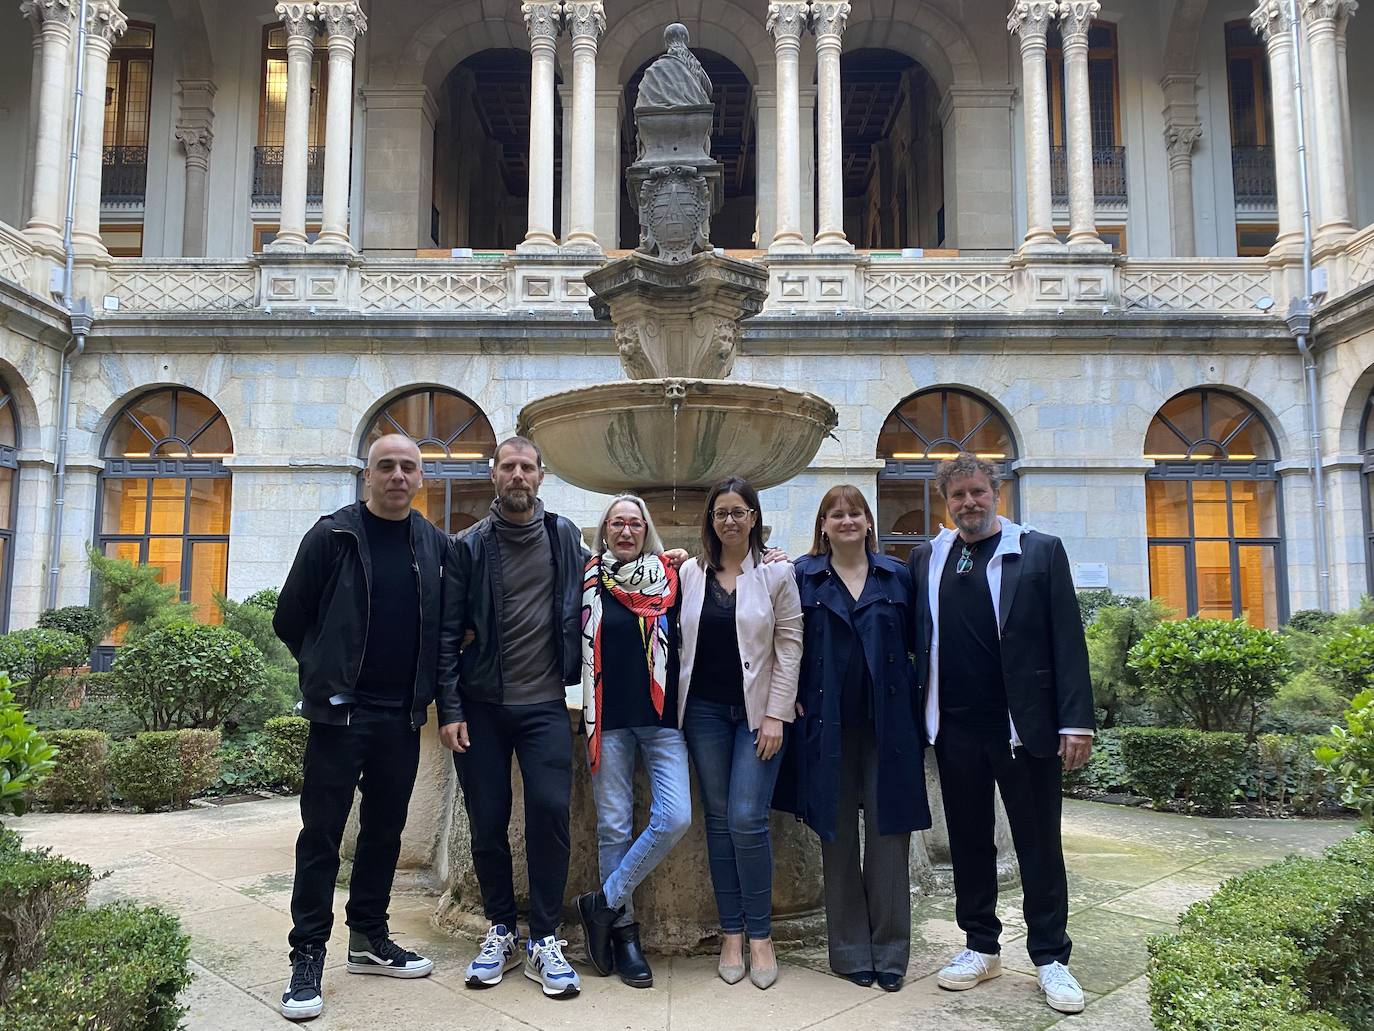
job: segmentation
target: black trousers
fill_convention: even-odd
[[[300,800],[303,826],[296,843],[296,867],[291,906],[293,928],[288,938],[292,947],[326,944],[332,930],[334,889],[340,861],[341,841],[356,789],[361,790],[360,825],[346,908],[347,926],[371,937],[386,933],[390,895],[410,796],[416,779],[419,757],[419,731],[411,728],[408,710],[354,706],[348,725],[311,724],[304,759],[304,777]]]
[[[537,939],[553,935],[558,929],[569,867],[572,740],[570,719],[564,700],[513,706],[475,702],[465,704],[471,746],[466,753],[455,753],[455,763],[470,826],[473,864],[482,894],[485,915],[491,924],[504,924],[513,931],[518,916],[508,829],[512,811],[511,756],[517,756],[523,784],[526,856],[530,897],[529,934]]]
[[[1023,747],[1011,754],[1006,728],[988,730],[964,727],[942,719],[935,745],[948,829],[956,895],[956,922],[965,933],[968,948],[987,954],[999,954],[1001,925],[995,912],[998,893],[994,831],[994,786],[1002,794],[1020,867],[1028,953],[1036,965],[1068,961],[1072,944],[1067,934],[1068,896],[1060,833],[1062,803],[1060,758],[1033,758]]]

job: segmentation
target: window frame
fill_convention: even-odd
[[[1366,577],[1369,595],[1374,596],[1374,505],[1371,501],[1370,491],[1374,486],[1374,389],[1371,389],[1364,406],[1360,429],[1361,477],[1361,491],[1365,549]]]
[[[110,51],[109,65],[111,69],[118,68],[119,73],[115,88],[115,98],[127,99],[128,94],[129,60],[146,59],[149,67],[149,96],[143,122],[144,148],[149,147],[151,140],[151,117],[154,77],[156,70],[156,27],[153,23],[129,21],[128,30],[146,30],[150,36],[150,44],[146,47],[136,47],[117,43]],[[122,116],[122,105],[116,109],[113,141],[106,139],[106,134],[102,133],[102,146],[107,147],[126,147],[127,123]]]
[[[326,142],[328,81],[329,77],[328,42],[316,34],[312,59],[312,94],[310,106],[308,140],[308,148],[323,148]],[[285,139],[274,143],[267,140],[268,62],[275,59],[288,64],[288,48],[278,48],[270,45],[270,35],[278,29],[285,30],[284,23],[279,21],[264,25],[261,37],[259,80],[259,105],[256,138],[258,148],[285,147]],[[314,81],[318,73],[318,86]]]
[[[21,427],[13,394],[4,378],[0,376],[0,419],[7,419],[13,430],[14,445],[0,444],[0,471],[8,470],[12,477],[7,522],[0,525],[0,541],[4,541],[4,554],[0,566],[0,633],[8,632],[12,596],[15,538],[20,481],[18,454],[22,446]]]
[[[1066,147],[1066,87],[1062,37],[1052,28],[1047,41],[1046,62],[1049,90],[1050,142],[1052,147]],[[1088,56],[1089,66],[1094,61],[1111,61],[1113,88],[1112,92],[1113,148],[1123,148],[1123,116],[1121,103],[1119,38],[1116,23],[1096,19],[1089,28],[1107,30],[1111,41],[1109,45],[1089,48]],[[1094,141],[1093,150],[1098,149]]]

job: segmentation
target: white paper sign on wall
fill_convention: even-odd
[[[1072,574],[1076,589],[1105,589],[1109,587],[1108,564],[1102,563],[1074,562],[1072,566]]]

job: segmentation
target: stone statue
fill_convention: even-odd
[[[712,104],[712,83],[700,62],[687,46],[688,32],[685,26],[675,22],[665,29],[664,37],[667,48],[666,54],[655,61],[644,73],[635,104],[636,115],[643,111],[708,106]]]

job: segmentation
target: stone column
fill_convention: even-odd
[[[596,90],[597,115],[596,120],[595,228],[597,240],[604,249],[619,248],[619,225],[621,169],[621,155],[619,139],[623,114],[624,85]]]
[[[1166,125],[1165,135],[1170,175],[1170,195],[1174,248],[1174,257],[1191,257],[1196,255],[1193,196],[1192,152],[1195,144],[1202,133],[1200,124],[1178,123]]]
[[[526,237],[517,249],[524,251],[549,251],[557,248],[553,222],[554,178],[554,120],[555,52],[562,15],[562,3],[526,0],[521,6],[531,45],[531,99],[527,228]]]
[[[853,251],[853,245],[847,240],[844,229],[843,196],[844,192],[842,148],[842,104],[840,59],[843,34],[851,7],[850,3],[819,0],[811,4],[816,43],[818,91],[818,142],[819,218],[814,249],[818,251]]]
[[[1001,254],[1014,247],[1014,209],[1012,107],[1014,90],[1007,86],[950,86],[938,110],[943,132],[944,203],[946,214],[944,246],[958,249],[964,255]],[[926,234],[934,232],[934,212],[918,213],[911,237],[913,243],[920,239],[919,225],[927,225]],[[898,173],[909,178],[908,195],[916,208],[918,170]]]
[[[113,0],[97,0],[88,7],[85,78],[85,86],[78,157],[73,247],[77,254],[98,259],[109,256],[100,234],[100,214],[102,183],[105,110],[104,102],[110,53],[114,42],[123,35],[128,22]]]
[[[369,253],[413,258],[420,241],[428,240],[433,194],[434,127],[439,113],[436,103],[424,85],[386,87],[365,86],[362,92],[367,111],[365,149],[369,159],[360,216],[362,227],[359,244]],[[467,244],[467,238],[455,240],[456,244]]]
[[[62,185],[67,181],[63,170],[64,132],[67,122],[67,80],[77,9],[76,0],[27,0],[20,10],[40,25],[41,61],[37,119],[33,135],[33,171],[31,180],[30,215],[25,232],[37,243],[57,252],[62,248]]]
[[[347,252],[354,251],[349,228],[349,209],[353,100],[353,69],[357,38],[367,30],[367,19],[357,2],[319,2],[312,17],[327,40],[329,49],[329,68],[326,122],[321,234],[315,244],[319,249]]]
[[[1302,217],[1300,183],[1300,168],[1297,149],[1297,111],[1293,96],[1294,56],[1286,0],[1262,0],[1252,15],[1251,22],[1254,30],[1266,43],[1270,73],[1276,171],[1276,202],[1279,232],[1272,252],[1292,255],[1300,252],[1302,243]]]
[[[1350,158],[1346,151],[1336,27],[1337,17],[1349,18],[1357,6],[1353,0],[1302,0],[1300,5],[1306,28],[1315,130],[1310,144],[1317,187],[1319,220],[1315,233],[1319,251],[1337,246],[1352,232],[1347,187],[1346,168]]]
[[[803,2],[781,2],[769,0],[766,29],[775,39],[777,116],[776,133],[776,203],[775,230],[769,250],[801,252],[806,246],[801,230],[800,117],[799,74],[801,36],[807,25],[809,3]]]
[[[570,232],[563,244],[568,249],[598,252],[602,249],[596,233],[596,64],[598,41],[606,26],[604,6],[600,1],[570,0],[563,5],[564,20],[572,39],[573,83],[571,150]]]
[[[175,138],[182,146],[186,156],[182,257],[204,257],[206,250],[206,195],[209,158],[213,140],[213,132],[208,126],[179,124],[175,131]]]
[[[1024,120],[1027,204],[1027,231],[1023,244],[1025,248],[1058,247],[1053,227],[1050,157],[1050,133],[1046,57],[1046,36],[1050,23],[1058,12],[1058,4],[1052,0],[1018,0],[1008,18],[1008,29],[1019,36],[1022,61],[1023,116]]]
[[[31,207],[34,173],[34,158],[40,111],[39,105],[42,89],[43,20],[36,4],[31,0],[26,0],[21,6],[21,16],[30,21],[32,33],[31,79],[29,97],[29,113],[25,143],[21,205],[16,225],[26,225],[31,213]]]
[[[1359,214],[1354,169],[1355,159],[1348,70],[1347,43],[1348,24],[1353,11],[1348,5],[1340,11],[1336,18],[1336,43],[1338,74],[1338,87],[1340,95],[1344,146],[1346,157],[1346,177],[1348,210],[1353,222]]]
[[[276,12],[287,31],[287,90],[284,133],[281,204],[278,233],[270,248],[274,250],[302,250],[307,246],[306,225],[306,205],[308,174],[310,84],[314,47],[314,28],[311,18],[316,9],[316,3],[291,1],[276,4]]]
[[[1068,0],[1059,4],[1064,63],[1064,83],[1066,107],[1066,137],[1069,186],[1070,232],[1068,241],[1070,248],[1101,248],[1105,246],[1097,235],[1095,226],[1096,212],[1095,186],[1088,72],[1088,31],[1101,6],[1098,0]]]

